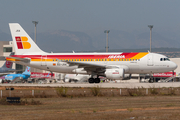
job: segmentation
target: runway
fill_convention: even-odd
[[[10,87],[17,86],[24,86],[31,87],[29,86],[36,87],[62,87],[60,86],[67,87],[96,87],[98,86],[102,88],[157,88],[168,87],[166,88],[171,87],[180,87],[180,82],[168,82],[166,83],[101,83],[97,84],[81,83],[60,83],[44,84],[31,84],[33,83],[27,84],[20,84],[22,83],[14,84],[0,84],[0,86],[12,86]]]

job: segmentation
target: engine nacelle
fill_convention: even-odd
[[[131,79],[131,74],[124,74],[124,79],[122,80],[127,80]]]
[[[124,69],[106,69],[105,76],[106,74],[106,78],[116,80],[122,80],[124,77]]]

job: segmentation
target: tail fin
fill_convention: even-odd
[[[23,54],[35,52],[38,53],[40,52],[41,53],[43,52],[36,44],[31,38],[25,31],[18,23],[9,23],[9,25],[12,37],[15,50],[17,55],[21,55]]]
[[[11,68],[12,70],[12,67],[13,63],[9,61],[6,61],[2,67],[3,68]],[[11,52],[10,56],[15,54],[14,53],[14,52]]]
[[[31,74],[30,69],[29,65],[28,67],[27,65],[25,72],[21,73],[25,75],[30,75]]]

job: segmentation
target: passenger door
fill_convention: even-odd
[[[47,66],[46,62],[47,56],[48,55],[42,55],[41,58],[41,65],[43,66]]]
[[[153,66],[153,55],[149,54],[148,56],[147,65],[149,66]]]

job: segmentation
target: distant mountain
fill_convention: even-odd
[[[139,33],[141,34],[136,34],[128,32],[115,30],[111,30],[108,36],[109,36],[109,49],[132,49],[149,48],[150,46],[150,34],[149,32]],[[176,36],[176,37],[169,35],[169,36],[166,34],[159,34],[155,32],[153,32],[152,35],[152,47],[156,48],[165,47],[176,48],[180,48],[180,36]],[[93,42],[95,45],[96,49],[100,48],[105,50],[106,42],[106,37],[105,33],[101,33],[101,34],[93,36],[92,37]]]
[[[71,52],[72,50],[77,51],[105,51],[106,41],[106,34],[103,32],[97,32],[98,30],[93,33],[89,34],[90,32],[84,33],[86,32],[78,32],[63,30],[57,30],[59,31],[54,31],[41,33],[37,33],[37,43],[40,48],[45,51],[50,52]],[[150,44],[150,37],[149,32],[128,32],[117,30],[111,30],[109,34],[109,49],[115,51],[113,50],[126,49],[136,49],[149,48]],[[170,34],[167,33],[169,32],[160,32],[162,33],[153,32],[152,35],[152,48],[180,48],[180,36],[179,34],[170,32]],[[0,32],[0,40],[3,41],[8,41],[12,39],[10,34],[5,34],[7,33]],[[33,40],[34,38],[34,34],[30,34]]]
[[[38,33],[37,36],[37,43],[40,48],[45,51],[61,52],[66,51],[73,51],[71,50],[77,51],[90,50],[94,50],[94,48],[92,44],[92,38],[86,34],[82,32],[74,32],[70,31],[60,30],[61,31],[57,31],[49,33]]]

